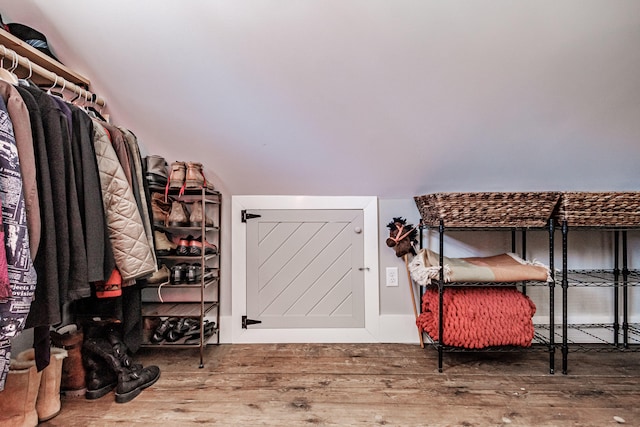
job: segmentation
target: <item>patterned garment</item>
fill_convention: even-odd
[[[2,206],[2,217],[7,266],[11,289],[11,297],[0,301],[0,391],[3,390],[9,365],[11,352],[10,339],[15,337],[23,330],[27,316],[29,312],[35,289],[37,278],[31,257],[25,205],[19,159],[12,125],[4,101],[0,97],[0,199]]]
[[[3,301],[11,297],[12,294],[8,271],[6,251],[4,244],[0,244],[0,301]],[[2,217],[0,215],[0,242],[5,242],[5,236],[4,229],[2,221]],[[0,204],[0,212],[1,210],[1,202]]]

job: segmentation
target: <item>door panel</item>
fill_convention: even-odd
[[[251,210],[262,217],[247,220],[247,317],[263,323],[251,326],[252,329],[295,328],[364,328],[364,274],[362,269],[364,262],[363,210],[356,210],[288,209],[284,210]]]

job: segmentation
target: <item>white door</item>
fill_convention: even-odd
[[[378,273],[377,202],[376,198],[257,196],[233,196],[232,201],[232,230],[233,236],[232,259],[232,341],[237,342],[376,342],[378,323]]]
[[[363,210],[307,210],[301,209],[279,210],[254,210],[246,211],[246,222],[247,266],[247,318],[260,323],[253,323],[252,328],[260,329],[281,328],[364,327],[364,255]]]

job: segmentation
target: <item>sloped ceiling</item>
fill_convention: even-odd
[[[0,10],[6,22],[21,22],[43,31],[62,62],[92,79],[92,89],[106,99],[112,120],[135,131],[146,151],[174,160],[200,160],[219,187],[231,194],[278,195],[375,195],[384,198],[403,198],[435,191],[612,190],[640,190],[640,0],[521,0],[460,1],[402,0],[300,0],[222,1],[112,0],[0,0]]]

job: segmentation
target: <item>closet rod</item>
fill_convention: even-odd
[[[89,91],[63,78],[41,66],[32,62],[27,58],[18,54],[13,50],[0,43],[0,56],[12,61],[17,61],[19,65],[28,70],[29,70],[54,84],[53,87],[57,86],[62,87],[77,94],[81,98],[100,106],[105,107],[106,103],[104,99]]]

